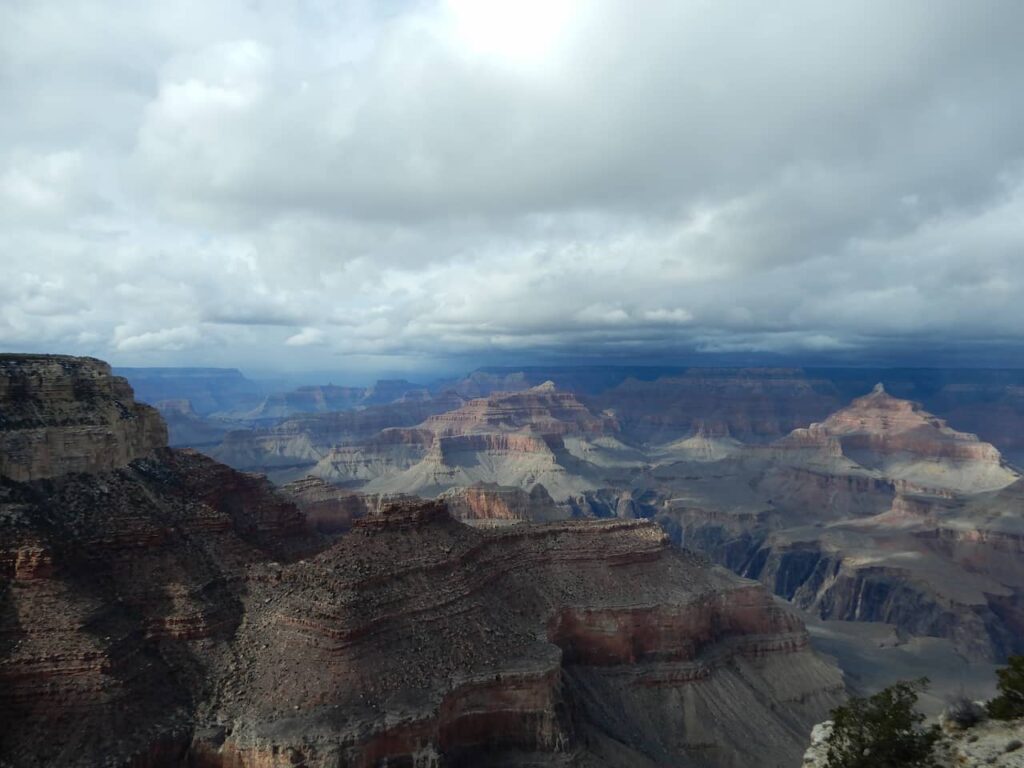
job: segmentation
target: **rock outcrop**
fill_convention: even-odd
[[[765,592],[671,549],[659,528],[649,523],[564,523],[479,530],[454,522],[443,505],[419,502],[356,521],[351,533],[315,558],[291,566],[254,570],[246,624],[239,632],[240,665],[226,681],[218,706],[230,728],[221,743],[202,747],[210,764],[373,765],[383,760],[427,765],[540,764],[647,765],[691,760],[706,765],[742,764],[755,756],[761,766],[791,763],[793,733],[805,733],[807,713],[827,708],[839,695],[839,678],[810,653],[801,624],[772,603]]]
[[[991,766],[998,768],[1024,768],[1024,721],[997,721],[991,720],[966,728],[944,728],[932,752],[933,765],[937,768],[980,768]],[[832,721],[826,721],[813,728],[811,743],[805,753],[802,764],[803,768],[827,768],[827,742],[832,730]]]
[[[851,405],[804,429],[796,430],[777,444],[782,448],[818,449],[828,456],[845,456],[867,469],[876,470],[891,478],[915,484],[922,489],[947,487],[962,491],[981,491],[1001,488],[1015,479],[1015,473],[1003,466],[999,452],[993,445],[980,441],[975,435],[959,432],[947,426],[944,421],[923,410],[919,404],[890,396],[879,383],[869,395],[855,399]]]
[[[599,435],[618,430],[615,421],[607,416],[596,416],[570,392],[557,390],[551,381],[526,390],[510,393],[498,393],[470,401],[457,410],[433,416],[425,421],[421,427],[440,436],[449,436],[498,432],[514,432],[526,429],[535,434],[546,435]]]
[[[167,429],[154,408],[134,402],[133,391],[125,379],[113,376],[109,365],[96,359],[35,355],[0,355],[0,474],[19,481],[54,477],[73,472],[94,472],[121,467],[167,443]]]
[[[528,492],[518,487],[500,486],[493,483],[478,483],[465,488],[452,489],[441,496],[447,503],[450,513],[459,520],[475,524],[500,524],[553,521],[569,517],[569,511],[556,505],[542,484],[537,484]]]

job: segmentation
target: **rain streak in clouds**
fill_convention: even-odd
[[[982,363],[1020,365],[1024,319],[1024,57],[1024,5],[1015,0],[871,2],[614,2],[600,0],[117,3],[9,0],[0,11],[0,348],[93,354],[116,363],[423,367],[441,359],[507,360],[576,357],[650,361],[703,353],[773,353],[822,360],[883,350],[916,359],[932,350],[975,349]]]

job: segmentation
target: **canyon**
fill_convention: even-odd
[[[440,500],[364,494],[305,478],[277,490],[264,476],[237,471],[190,449],[169,449],[159,415],[135,402],[127,384],[96,359],[0,355],[0,439],[21,447],[26,436],[44,435],[47,452],[18,449],[0,477],[0,765],[252,766],[497,765],[653,766],[685,763],[699,766],[792,765],[800,758],[810,730],[844,695],[839,670],[813,651],[803,622],[764,588],[675,545],[656,521],[635,519],[531,521],[539,509],[556,518],[557,502],[547,491],[483,484],[456,489]],[[527,397],[533,422],[564,429],[563,439],[598,439],[616,428],[547,388]],[[424,419],[439,437],[463,437],[528,426],[477,403],[472,418]],[[472,520],[506,519],[509,525],[466,525],[452,514]],[[104,446],[94,454],[86,450],[91,438]]]
[[[890,670],[895,657],[936,678],[948,673],[951,658],[964,659],[963,672],[950,687],[990,678],[992,665],[1024,649],[1024,568],[1020,563],[1023,510],[1020,473],[995,443],[1014,449],[1011,417],[988,439],[956,428],[907,395],[918,394],[968,423],[991,424],[979,415],[994,401],[1005,416],[1017,387],[1017,373],[755,369],[683,369],[650,375],[601,369],[588,387],[586,370],[481,371],[433,388],[429,399],[282,420],[278,425],[239,432],[210,453],[241,468],[268,473],[277,482],[317,483],[318,515],[327,529],[346,529],[387,501],[415,497],[447,500],[453,515],[475,527],[505,528],[529,522],[605,518],[655,520],[674,542],[765,586],[801,613],[820,648],[840,659],[851,687],[865,691],[886,682],[871,670]]]

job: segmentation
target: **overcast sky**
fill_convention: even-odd
[[[785,2],[542,0],[176,2],[3,0],[0,9],[0,348],[91,354],[119,364],[430,370],[453,360],[488,362],[593,358],[672,362],[696,355],[777,353],[796,359],[892,359],[1024,365],[1024,4],[1017,0],[792,0]]]

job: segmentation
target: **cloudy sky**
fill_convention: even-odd
[[[265,368],[430,369],[453,363],[596,359],[662,362],[727,355],[778,355],[800,360],[965,361],[1024,366],[1024,4],[1018,0],[792,0],[788,2],[544,0],[120,2],[4,0],[0,8],[0,348],[93,354],[120,364],[215,364]]]

